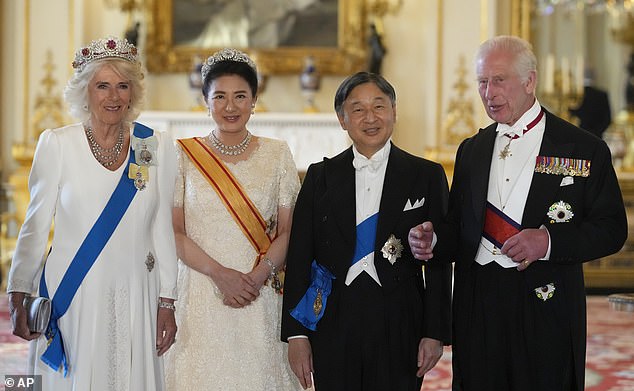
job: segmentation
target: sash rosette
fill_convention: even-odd
[[[328,297],[332,289],[332,282],[336,277],[326,268],[313,260],[311,267],[311,282],[306,292],[296,307],[290,312],[291,316],[297,320],[308,329],[315,331],[317,327],[317,324],[324,314]]]

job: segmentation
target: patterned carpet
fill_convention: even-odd
[[[588,301],[588,340],[585,391],[634,391],[634,313],[620,312],[610,309],[606,296],[589,296]],[[5,374],[17,375],[25,373],[28,347],[25,342],[11,335],[6,298],[4,294],[0,296],[0,377],[3,381]],[[451,349],[447,348],[440,362],[425,378],[422,390],[451,391]],[[0,390],[4,390],[4,383],[0,380]]]
[[[611,309],[606,296],[589,296],[587,300],[588,322],[588,333],[585,391],[634,391],[634,313],[619,312]],[[422,390],[451,391],[451,349],[447,347],[441,360],[437,365],[425,378]]]

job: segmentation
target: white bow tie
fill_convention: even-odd
[[[506,124],[501,124],[499,128],[499,134],[504,135],[517,136],[515,135],[519,136],[523,134],[524,127],[523,125],[521,126],[516,123],[512,126],[510,126]]]
[[[360,170],[365,167],[369,167],[372,172],[376,172],[382,164],[382,160],[375,154],[371,159],[369,159],[362,155],[355,156],[353,160],[353,166],[356,170]]]

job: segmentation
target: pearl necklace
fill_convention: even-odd
[[[240,143],[236,145],[228,146],[221,142],[215,135],[213,131],[209,134],[208,138],[212,145],[222,154],[232,156],[236,156],[241,154],[245,152],[248,147],[252,137],[251,133],[248,130],[244,139]]]
[[[116,162],[118,161],[123,149],[124,135],[123,127],[120,128],[116,143],[111,148],[103,148],[96,140],[94,136],[93,129],[89,126],[85,126],[85,133],[91,150],[98,162],[107,168],[112,166]]]

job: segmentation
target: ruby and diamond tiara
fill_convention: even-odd
[[[138,52],[136,47],[128,42],[127,40],[114,37],[108,37],[92,41],[89,45],[78,50],[75,54],[75,58],[72,64],[77,73],[82,72],[86,65],[93,61],[106,58],[119,58],[133,63],[137,61],[137,56]]]
[[[201,69],[201,73],[203,80],[204,80],[214,64],[223,61],[230,61],[243,62],[250,66],[253,70],[257,73],[256,65],[251,58],[248,57],[245,53],[235,49],[231,48],[224,48],[211,56],[207,58]]]

